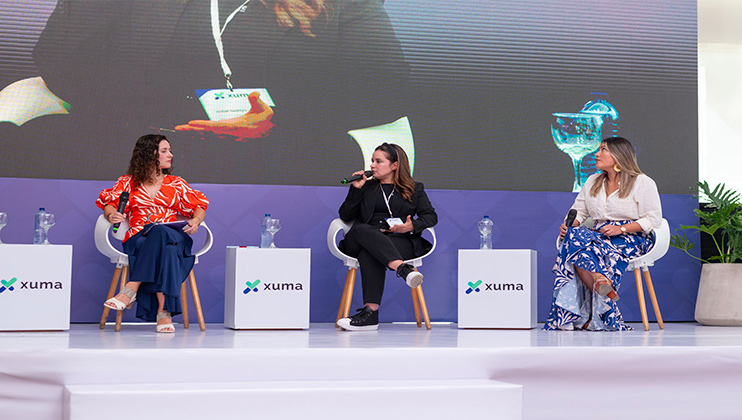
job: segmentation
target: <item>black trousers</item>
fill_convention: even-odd
[[[407,260],[415,257],[412,242],[409,235],[403,234],[384,233],[377,227],[373,227],[367,224],[357,223],[345,235],[342,245],[342,251],[348,255],[358,259],[360,268],[364,303],[380,304],[384,288],[386,271],[388,267],[388,263],[395,260]]]

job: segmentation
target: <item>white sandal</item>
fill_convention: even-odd
[[[175,331],[174,325],[171,323],[166,324],[157,324],[156,329],[156,333],[174,333]],[[158,312],[156,319],[158,322],[162,319],[172,318],[171,314],[165,310]]]
[[[120,293],[126,295],[130,299],[128,303],[124,303],[114,297],[111,298],[104,302],[104,306],[117,311],[121,311],[125,309],[130,308],[136,299],[136,292],[132,289],[127,286],[125,286],[121,289]]]

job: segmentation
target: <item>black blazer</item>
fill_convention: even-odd
[[[413,231],[408,234],[413,244],[413,248],[416,256],[424,255],[433,245],[422,237],[422,233],[426,228],[435,226],[438,220],[437,215],[425,191],[423,183],[417,182],[410,202],[404,199],[396,193],[390,200],[390,207],[394,216],[406,221],[408,215],[412,217]],[[380,184],[376,182],[368,182],[360,189],[351,186],[347,196],[339,210],[339,216],[344,222],[367,223],[371,220],[377,198],[380,193]]]

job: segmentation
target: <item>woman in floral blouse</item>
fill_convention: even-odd
[[[195,233],[204,219],[209,202],[202,192],[192,189],[183,178],[171,175],[173,154],[166,136],[150,134],[139,138],[133,151],[127,174],[119,178],[113,188],[102,191],[96,203],[102,209],[107,220],[113,224],[129,219],[130,228],[123,239],[124,252],[128,255],[130,269],[129,280],[118,294],[103,304],[113,310],[124,310],[137,300],[137,317],[147,321],[157,321],[156,332],[173,333],[172,315],[181,314],[180,297],[181,285],[194,265],[194,258],[191,254],[192,240],[189,235]],[[129,192],[129,198],[123,213],[118,213],[119,198],[123,192]],[[185,226],[177,227],[160,224],[176,221],[178,214],[188,218]]]

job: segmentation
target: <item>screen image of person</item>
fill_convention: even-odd
[[[195,258],[191,253],[192,240],[189,236],[196,232],[203,221],[209,201],[200,191],[192,189],[184,179],[171,175],[173,156],[169,141],[162,135],[148,134],[139,138],[133,150],[127,174],[120,177],[112,188],[103,190],[96,201],[110,223],[120,223],[128,218],[130,226],[123,239],[123,248],[129,259],[130,272],[128,281],[118,294],[104,303],[106,307],[120,311],[138,301],[136,316],[146,321],[157,321],[156,332],[173,333],[172,316],[182,313],[180,298],[181,285],[193,267]],[[130,194],[123,213],[118,212],[119,198],[124,191]],[[166,225],[161,223],[175,222],[179,214],[189,219],[183,224]]]
[[[544,326],[545,330],[572,330],[576,328],[601,331],[632,330],[630,326],[625,323],[617,305],[621,277],[627,266],[629,259],[643,255],[652,247],[654,240],[651,231],[660,226],[662,215],[660,199],[656,184],[651,178],[641,172],[637,163],[634,147],[628,140],[620,137],[611,137],[603,140],[596,155],[596,167],[602,172],[590,176],[576,198],[572,208],[578,211],[574,223],[569,228],[563,223],[560,227],[560,237],[564,239],[552,271],[556,274],[551,310]],[[595,221],[594,229],[579,225],[589,217]]]
[[[401,147],[395,144],[382,143],[373,153],[370,167],[374,178],[369,180],[364,177],[352,183],[347,196],[339,210],[339,217],[346,222],[355,222],[339,245],[342,252],[358,259],[360,267],[364,305],[354,316],[338,320],[337,324],[345,330],[376,330],[378,326],[378,314],[385,283],[385,273],[387,269],[393,270],[413,289],[423,282],[423,275],[412,266],[402,261],[423,255],[433,246],[421,236],[423,231],[437,223],[437,215],[424,189],[424,185],[411,177],[408,156]],[[364,171],[357,171],[353,175],[362,175]]]
[[[311,179],[319,185],[334,185],[337,175],[320,170],[326,164],[338,167],[338,173],[350,173],[365,159],[347,131],[387,124],[404,117],[408,67],[382,0],[169,0],[153,2],[93,2],[82,0],[62,0],[51,15],[34,49],[33,60],[50,91],[69,104],[69,115],[45,117],[44,125],[52,125],[58,142],[70,143],[70,148],[85,148],[79,131],[93,132],[92,138],[111,138],[105,134],[115,129],[124,138],[138,136],[143,130],[164,132],[178,144],[179,161],[187,163],[186,175],[201,182],[276,184],[293,184],[299,179]],[[107,141],[115,151],[124,152],[129,148],[113,139]],[[84,173],[76,177],[99,179],[102,174]],[[80,171],[106,171],[73,164]],[[335,150],[331,157],[323,150]]]

